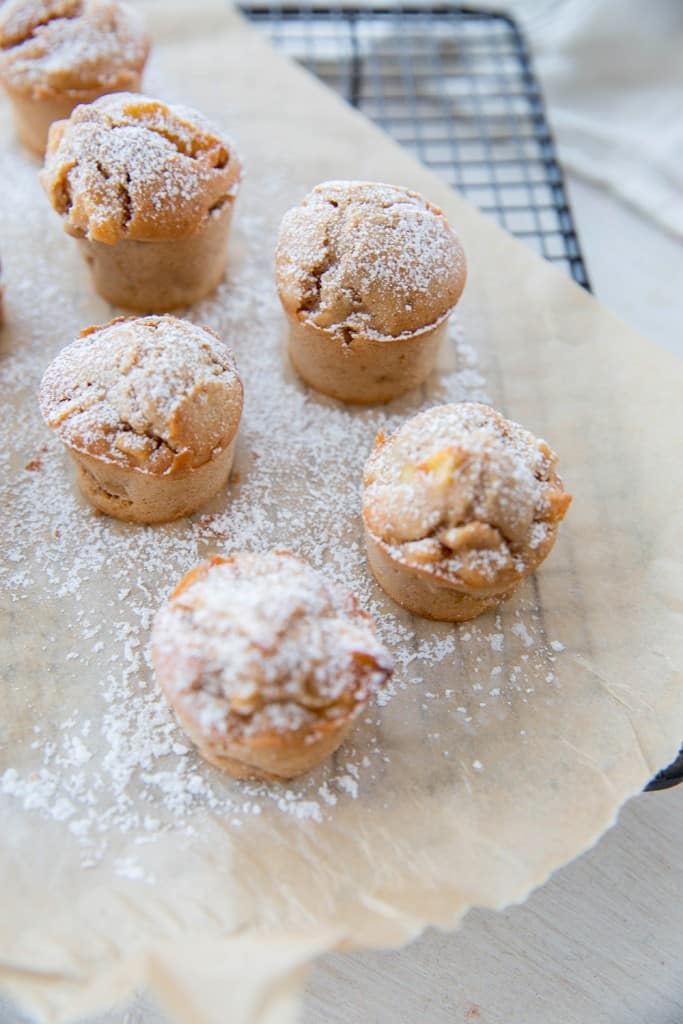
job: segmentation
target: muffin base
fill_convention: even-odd
[[[379,341],[373,338],[356,336],[347,344],[323,330],[288,316],[289,328],[289,354],[293,366],[306,383],[322,393],[349,403],[360,404],[386,402],[421,385],[433,369],[439,349],[447,334],[448,315],[434,325],[422,331],[398,338]]]
[[[227,260],[227,239],[235,200],[227,199],[223,206],[213,212],[206,223],[197,233],[178,240],[150,242],[124,239],[112,245],[84,238],[78,239],[82,254],[90,270],[95,288],[102,297],[112,304],[140,313],[163,313],[192,303],[206,296],[216,288],[224,274]]]
[[[114,89],[101,89],[35,97],[7,88],[8,94],[11,101],[16,134],[22,144],[37,156],[42,158],[46,148],[50,125],[55,121],[68,118],[76,106],[93,102],[105,94],[118,91]],[[126,84],[126,91],[137,92],[141,87],[141,73]]]
[[[325,732],[308,743],[312,734],[303,731],[287,734],[279,733],[264,737],[254,737],[252,742],[227,739],[210,743],[205,736],[200,735],[196,724],[179,714],[179,718],[184,730],[197,746],[202,757],[214,766],[236,779],[251,780],[280,781],[290,779],[310,771],[331,755],[343,742],[351,730],[354,723],[352,718],[342,718],[325,722]]]
[[[464,593],[448,583],[425,575],[391,557],[380,542],[366,529],[365,534],[368,562],[378,583],[391,598],[408,611],[417,616],[439,621],[461,622],[475,618],[511,597],[519,586],[519,582],[495,594],[478,597]]]
[[[117,519],[140,524],[162,523],[184,517],[196,511],[218,493],[227,482],[233,464],[236,438],[215,457],[200,467],[179,474],[158,476],[131,468],[124,467],[70,449],[78,467],[78,484],[85,498],[98,510]]]

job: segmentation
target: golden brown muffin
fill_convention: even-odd
[[[511,596],[521,581],[547,557],[571,500],[554,468],[558,458],[546,443],[484,404],[462,403],[435,407],[408,420],[399,431],[387,439],[380,434],[364,469],[363,513],[369,562],[380,585],[397,602],[416,615],[454,622],[472,618]]]
[[[88,103],[107,93],[139,90],[143,71],[150,48],[150,40],[137,13],[129,6],[116,0],[6,0],[0,6],[0,79],[12,102],[18,136],[25,145],[41,157],[45,149],[49,127],[52,122],[69,116],[77,104]]]
[[[260,554],[239,553],[227,558],[213,557],[190,572],[174,590],[168,603],[157,613],[152,638],[152,656],[158,682],[185,729],[205,759],[237,778],[290,778],[314,767],[341,745],[355,719],[393,672],[391,657],[375,635],[373,620],[361,610],[353,596],[328,582],[303,561],[283,550]]]
[[[279,295],[289,323],[290,358],[303,379],[317,390],[348,402],[384,402],[421,384],[431,371],[446,330],[446,322],[464,288],[466,273],[464,253],[442,212],[413,191],[390,185],[368,182],[333,181],[320,184],[298,206],[288,211],[283,219],[276,254],[276,278]]]
[[[225,270],[227,237],[242,167],[233,145],[198,112],[134,94],[118,93],[76,109],[69,120],[52,125],[41,181],[54,208],[62,217],[65,230],[78,239],[99,293],[112,303],[139,311],[162,312],[196,301],[216,288]]]
[[[89,328],[58,354],[45,373],[40,390],[40,408],[47,425],[55,430],[79,467],[79,484],[86,498],[99,510],[122,520],[143,523],[163,522],[188,515],[206,503],[225,485],[231,469],[243,400],[243,389],[231,353],[212,331],[169,316],[142,318],[118,318],[103,326]]]

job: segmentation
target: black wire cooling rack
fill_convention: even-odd
[[[256,3],[240,6],[244,14],[266,31],[275,46],[303,65],[389,133],[482,210],[496,217],[503,227],[535,248],[543,257],[563,267],[582,286],[589,285],[550,129],[524,37],[513,19],[506,14],[451,6],[415,7],[394,3],[387,7],[350,7],[335,3],[325,5]]]
[[[534,248],[541,256],[563,267],[582,287],[590,287],[540,91],[523,34],[509,14],[448,5],[414,7],[393,3],[387,7],[354,7],[333,3],[324,5],[259,3],[239,5],[246,16],[266,31],[275,47],[299,62],[416,155],[485,212],[496,217],[502,226]],[[648,790],[666,789],[683,781],[683,749],[677,761],[651,781]]]

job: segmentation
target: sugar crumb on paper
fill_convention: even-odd
[[[38,384],[48,361],[83,328],[80,294],[65,289],[64,281],[79,273],[75,255],[49,216],[20,156],[7,153],[3,216],[22,221],[26,237],[45,236],[45,248],[36,250],[31,281],[8,260],[8,293],[21,346],[4,357],[0,370],[1,387],[21,396],[19,417],[0,422],[0,469],[11,520],[11,543],[0,572],[11,615],[34,614],[36,593],[44,593],[47,611],[33,654],[50,678],[50,664],[58,662],[65,682],[60,694],[44,693],[44,705],[23,713],[30,741],[17,764],[3,755],[0,791],[68,831],[79,847],[82,866],[97,866],[107,854],[109,836],[125,833],[144,845],[168,829],[190,829],[202,809],[217,813],[237,830],[250,819],[274,812],[316,824],[335,815],[342,802],[358,799],[391,769],[391,757],[382,744],[382,714],[440,716],[438,730],[432,730],[427,755],[443,761],[458,745],[459,729],[474,735],[487,715],[504,716],[511,701],[528,701],[540,666],[565,648],[559,641],[548,641],[533,608],[511,631],[527,653],[507,663],[505,634],[498,625],[493,633],[474,622],[460,629],[434,623],[419,628],[382,597],[366,567],[360,529],[360,474],[377,431],[393,431],[406,416],[438,402],[488,399],[475,352],[455,319],[441,369],[426,389],[379,408],[353,409],[305,391],[291,371],[283,345],[282,322],[272,278],[272,256],[277,228],[260,214],[259,193],[282,196],[283,207],[303,194],[304,187],[273,174],[255,180],[239,202],[233,246],[243,254],[216,293],[189,312],[190,319],[215,330],[232,348],[245,383],[245,406],[233,478],[227,494],[191,519],[161,527],[132,527],[96,514],[79,499],[63,451],[42,425],[35,400]],[[391,687],[335,759],[310,776],[284,786],[232,783],[200,760],[182,734],[152,678],[146,642],[154,613],[175,581],[208,552],[273,547],[288,547],[352,591],[377,619],[379,631],[399,666]],[[111,869],[118,878],[154,884],[154,877],[134,857],[114,858]],[[428,665],[453,664],[452,684],[441,693],[425,688],[422,673]],[[12,666],[12,700],[22,708],[21,661]],[[464,650],[472,673],[462,676],[458,667]],[[58,329],[46,328],[56,307],[60,312]],[[471,770],[483,772],[482,761],[475,759]]]

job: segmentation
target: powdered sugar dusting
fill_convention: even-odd
[[[130,93],[117,93],[76,108],[59,136],[51,138],[41,179],[55,210],[62,215],[71,233],[111,245],[123,239],[142,241],[166,241],[185,237],[203,227],[209,217],[237,195],[242,166],[233,144],[198,112],[180,105],[170,106],[150,98]]]
[[[144,65],[149,48],[149,40],[140,17],[129,5],[113,0],[73,0],[57,4],[52,0],[41,0],[27,4],[25,0],[7,0],[0,8],[0,65],[13,88],[39,95],[50,90],[61,91],[124,89],[133,88]]]
[[[434,325],[453,309],[465,284],[465,253],[441,212],[414,192],[382,183],[333,181],[321,184],[284,216],[277,247],[276,266],[278,285],[286,309],[307,322],[349,341],[355,335],[381,340],[406,336]]]
[[[161,474],[182,458],[184,465],[200,465],[232,440],[240,414],[243,390],[230,351],[212,333],[172,316],[152,317],[119,319],[99,329],[88,332],[61,351],[48,368],[41,383],[40,403],[43,416],[67,446],[122,465]]]
[[[0,482],[8,515],[0,577],[7,620],[14,624],[9,637],[5,721],[11,729],[4,741],[1,792],[28,811],[50,819],[76,843],[83,865],[100,864],[125,837],[128,857],[167,830],[192,830],[205,812],[214,813],[236,830],[268,814],[314,824],[334,817],[349,801],[365,799],[377,787],[381,801],[391,801],[394,784],[390,736],[420,732],[426,769],[455,760],[462,737],[484,735],[488,722],[535,698],[529,680],[546,677],[549,653],[541,617],[532,600],[516,606],[535,642],[527,648],[497,619],[493,634],[505,639],[493,646],[489,620],[458,629],[411,619],[385,598],[368,572],[361,539],[360,480],[363,465],[378,430],[394,431],[406,417],[437,402],[487,399],[475,354],[455,322],[439,368],[426,387],[381,408],[353,409],[307,391],[289,368],[284,347],[283,320],[272,280],[272,259],[278,224],[264,215],[264,208],[287,209],[306,189],[268,169],[255,170],[239,204],[233,251],[241,252],[216,294],[188,312],[192,322],[212,328],[232,349],[245,384],[245,403],[232,484],[227,493],[193,518],[160,527],[135,527],[97,515],[78,497],[61,443],[41,424],[36,393],[47,363],[88,324],[93,302],[79,260],[46,205],[27,160],[11,149],[0,155],[4,187],[0,199],[2,221],[23,245],[3,253],[8,330],[3,336],[2,386],[17,412],[0,421]],[[148,644],[153,617],[177,581],[207,554],[286,547],[311,562],[329,580],[351,590],[374,618],[398,668],[380,707],[369,707],[336,757],[311,775],[282,787],[232,782],[198,759],[153,681]],[[153,883],[139,856],[110,865],[123,879]],[[429,684],[437,669],[448,685]],[[101,322],[111,315],[103,303]],[[478,758],[488,771],[490,758]]]
[[[357,607],[351,594],[329,583],[304,562],[282,551],[259,554],[239,553],[226,561],[216,559],[203,564],[157,615],[153,637],[153,649],[158,678],[172,704],[199,726],[200,733],[209,744],[217,736],[257,736],[263,733],[284,733],[307,727],[311,741],[318,723],[357,714],[392,673],[392,661],[386,649],[377,641],[371,623]]]
[[[472,593],[488,593],[491,586],[507,587],[532,569],[548,551],[569,500],[555,471],[556,457],[546,443],[484,404],[469,402],[435,407],[414,417],[390,438],[380,438],[365,467],[364,518],[369,529],[395,559],[448,580]]]

